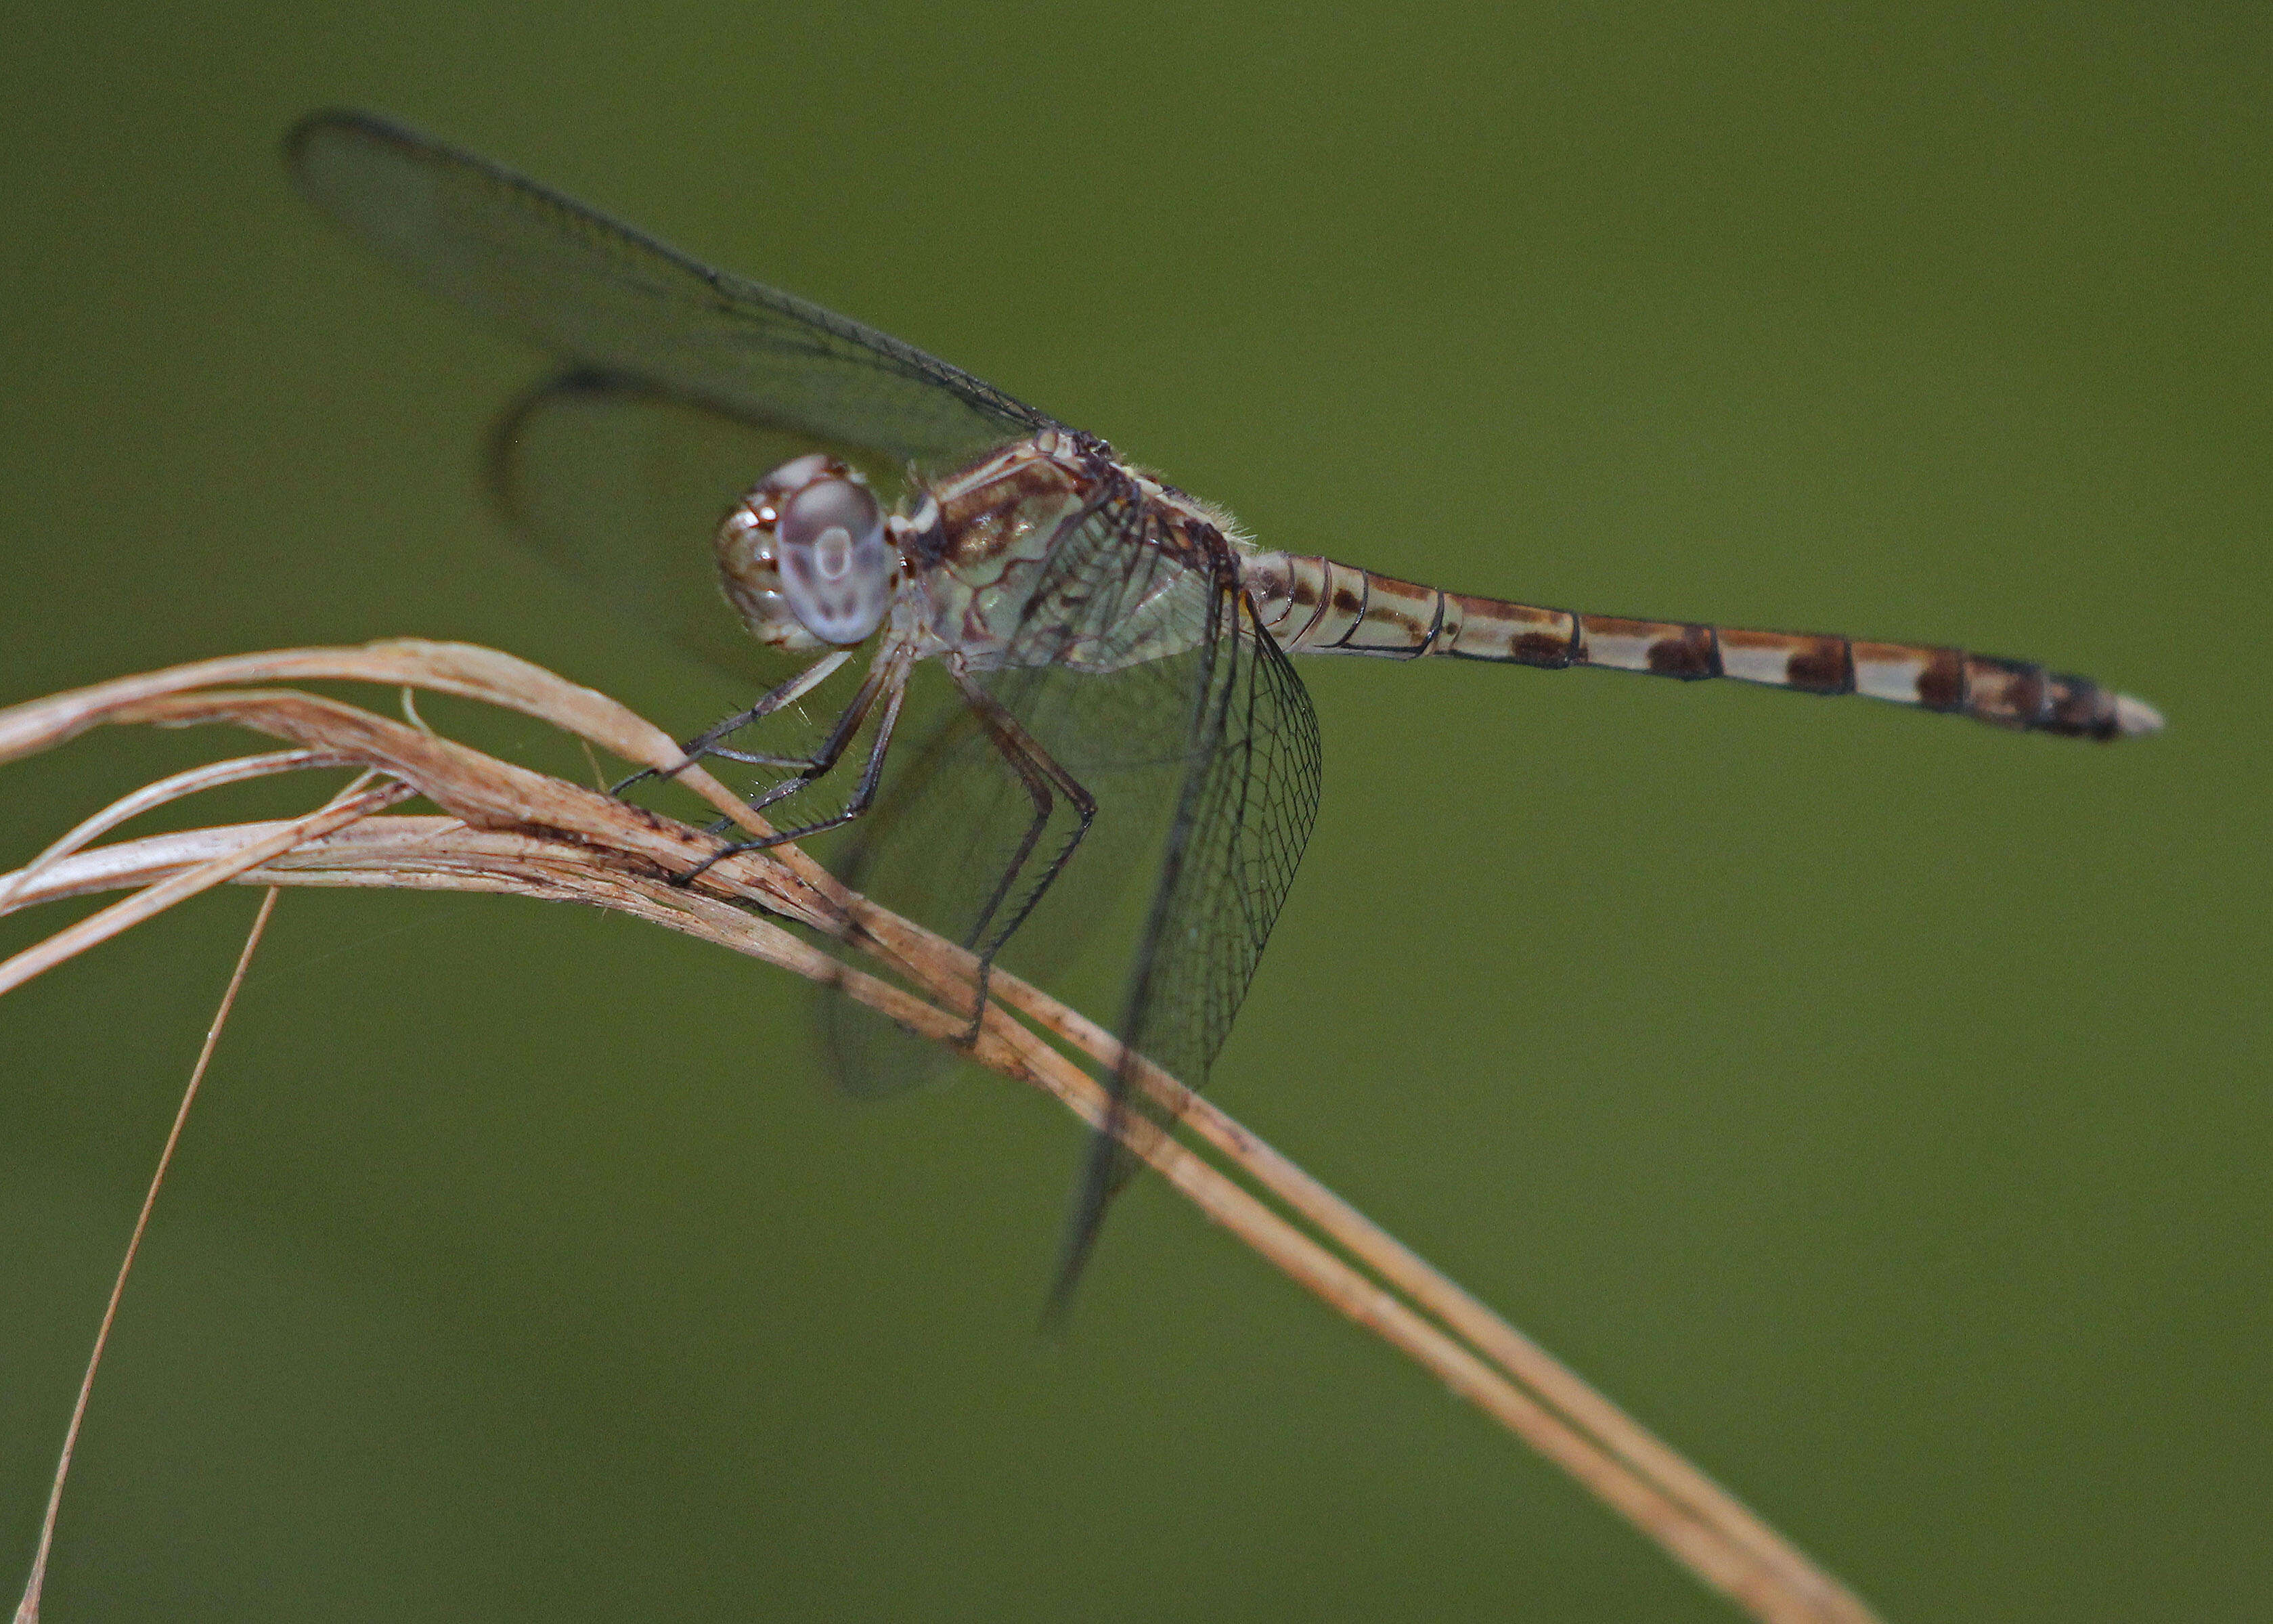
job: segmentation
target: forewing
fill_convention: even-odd
[[[654,238],[480,158],[364,113],[329,111],[308,117],[287,138],[287,162],[304,194],[421,283],[578,365],[705,402],[736,417],[876,448],[899,460],[954,458],[1051,425],[1046,415],[911,346],[794,297],[704,265]]]

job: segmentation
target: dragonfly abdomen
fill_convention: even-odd
[[[2101,740],[2157,731],[2164,722],[2153,707],[2082,677],[2047,671],[2040,665],[1947,648],[1587,614],[1444,591],[1317,557],[1263,553],[1244,559],[1242,575],[1263,623],[1286,651],[1406,658],[1437,656],[1557,669],[1585,665],[1696,680],[1718,676],[1822,695],[1857,694],[2014,728]]]

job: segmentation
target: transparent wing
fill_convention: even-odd
[[[1228,1033],[1291,883],[1316,816],[1320,793],[1321,749],[1316,717],[1306,689],[1286,657],[1256,620],[1254,607],[1229,573],[1216,584],[1213,653],[1193,712],[1191,763],[1162,853],[1162,868],[1123,1031],[1129,1043],[1199,1087]]]
[[[897,460],[955,458],[1052,425],[1048,417],[968,374],[886,335],[752,281],[709,267],[672,248],[484,160],[364,113],[332,111],[310,116],[286,139],[286,160],[304,194],[417,281],[579,365],[697,400],[736,417],[876,448]]]
[[[1054,874],[1050,867],[1078,825],[1070,808],[1060,804],[1036,839],[1031,797],[967,710],[949,710],[924,745],[903,758],[887,800],[863,826],[846,877],[858,889],[981,951],[1008,927],[998,962],[1062,991],[1072,946],[1094,933],[1111,935],[1128,969],[1121,1033],[1132,1045],[1197,1088],[1222,1046],[1289,886],[1318,805],[1320,753],[1315,713],[1294,669],[1256,621],[1228,553],[1176,557],[1144,532],[1141,508],[1109,505],[1061,541],[1023,615],[1006,666],[983,679],[987,691],[1097,801],[1096,823]],[[906,1040],[848,1002],[830,1000],[822,1019],[840,1073],[855,1089],[902,1085],[937,1072],[941,1051]],[[1104,1137],[1093,1143],[1070,1216],[1058,1294],[1061,1300],[1085,1259],[1107,1200],[1126,1179],[1128,1165]],[[1117,1075],[1105,1079],[1127,1109],[1144,1109]]]
[[[1075,849],[1073,806],[1063,794],[1038,819],[1032,793],[955,693],[932,695],[932,721],[896,754],[885,798],[858,835],[847,876],[884,903],[1056,985],[1069,944],[1099,929],[1121,931],[1129,970],[1122,1035],[1195,1086],[1203,1081],[1251,977],[1316,813],[1319,763],[1316,722],[1302,683],[1252,616],[1228,552],[1179,556],[1147,532],[1139,504],[1106,502],[1061,542],[1023,613],[1009,658],[983,687],[1041,751],[1096,798],[1097,821]],[[421,282],[566,358],[577,370],[524,398],[501,425],[493,463],[509,515],[527,540],[713,663],[740,672],[755,660],[718,602],[701,538],[730,501],[765,469],[817,443],[838,450],[882,484],[906,463],[955,460],[1056,424],[1044,414],[909,345],[779,291],[723,273],[485,161],[363,114],[316,114],[288,139],[287,159],[305,194]],[[841,1001],[826,1019],[841,1071],[875,1087],[913,1079],[936,1063],[937,1049],[908,1049]],[[1106,1142],[1093,1150],[1069,1229],[1061,1291],[1079,1267],[1123,1167]],[[694,441],[725,447],[714,414],[751,437],[709,472],[665,465]],[[641,440],[688,406],[668,434]]]
[[[1299,676],[1257,619],[1252,601],[1238,588],[1235,566],[1226,557],[1211,585],[1211,639],[1190,710],[1191,763],[1161,848],[1159,874],[1132,967],[1122,1041],[1194,1088],[1202,1088],[1247,991],[1313,826],[1319,799],[1322,760],[1316,714]],[[1052,1304],[1061,1308],[1087,1261],[1106,1206],[1136,1165],[1109,1133],[1093,1135],[1069,1217]],[[1115,1111],[1139,1110],[1167,1125],[1168,1115],[1138,1091],[1123,1071],[1105,1078]]]

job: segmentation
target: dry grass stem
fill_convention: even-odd
[[[488,891],[608,907],[764,960],[855,997],[927,1040],[958,1044],[967,1029],[976,967],[970,953],[857,897],[791,846],[748,853],[714,866],[691,886],[672,883],[715,849],[713,839],[681,823],[331,698],[256,684],[340,679],[458,694],[541,718],[634,763],[671,773],[681,759],[674,740],[609,698],[511,657],[469,645],[399,641],[354,648],[297,650],[210,661],[97,686],[0,711],[0,763],[49,748],[98,725],[229,723],[288,741],[290,750],[225,763],[156,783],[83,823],[17,876],[0,876],[0,913],[100,891],[140,889],[0,965],[0,991],[216,883]],[[1559,1363],[1241,1125],[1142,1060],[1135,1076],[1238,1176],[1144,1117],[1121,1113],[1122,1137],[1173,1188],[1337,1311],[1393,1344],[1617,1510],[1700,1578],[1769,1624],[1867,1624],[1867,1607],[1718,1486]],[[1031,985],[999,971],[970,1057],[1004,1076],[1048,1090],[1092,1126],[1106,1120],[1106,1092],[1068,1048],[1108,1074],[1121,1056],[1112,1034]],[[348,764],[379,776],[305,817],[164,834],[90,848],[85,843],[131,816],[195,790],[266,772]],[[698,767],[675,778],[753,833],[769,833],[761,818]],[[444,816],[372,814],[415,793],[443,809]],[[804,926],[836,945],[819,946],[777,921]],[[857,968],[842,954],[866,954],[883,974]]]
[[[274,910],[279,892],[271,888],[264,897],[197,1057],[132,1228],[102,1314],[62,1445],[26,1587],[14,1616],[14,1624],[38,1624],[45,1577],[65,1484],[95,1380],[131,1271],[197,1095]]]

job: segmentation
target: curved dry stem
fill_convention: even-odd
[[[120,799],[58,838],[0,889],[0,913],[5,913],[19,887],[52,861],[80,849],[110,830],[169,802],[210,789],[281,773],[318,768],[360,765],[351,755],[343,752],[302,749],[215,762],[157,780]]]
[[[119,903],[79,921],[0,963],[0,993],[4,993],[65,960],[217,884],[227,883],[260,862],[397,803],[413,793],[406,785],[389,784],[342,794],[317,811],[195,866],[168,876]],[[24,883],[21,876],[10,876],[11,890]]]
[[[673,740],[612,701],[510,657],[467,645],[399,641],[355,649],[306,649],[200,663],[80,690],[0,712],[0,763],[46,748],[103,723],[230,723],[291,741],[311,765],[357,764],[388,779],[301,819],[201,830],[51,854],[0,883],[0,912],[96,891],[139,886],[137,894],[0,965],[0,991],[208,884],[359,885],[498,891],[610,908],[758,958],[856,998],[929,1041],[960,1044],[975,974],[971,955],[850,892],[791,846],[746,853],[708,869],[694,886],[671,883],[714,849],[709,838],[675,822],[327,697],[216,684],[341,678],[461,694],[543,718],[629,760],[675,776],[754,833],[766,826],[699,767],[683,767]],[[1117,1132],[1178,1192],[1321,1299],[1390,1342],[1567,1471],[1701,1578],[1764,1621],[1865,1624],[1866,1606],[1701,1473],[1535,1345],[1232,1119],[1141,1060],[1137,1079],[1256,1189],[1144,1118],[1114,1113]],[[1107,1121],[1105,1090],[1054,1038],[1109,1072],[1121,1051],[1109,1032],[1000,970],[970,1057],[1004,1076],[1048,1090],[1094,1127]],[[874,974],[775,922],[784,919],[874,959],[889,975]],[[165,797],[155,785],[88,822],[106,828]],[[445,809],[446,817],[370,814],[415,792]]]

